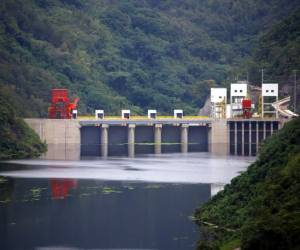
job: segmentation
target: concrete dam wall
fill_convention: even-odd
[[[278,121],[268,120],[264,121],[248,120],[186,120],[182,119],[178,120],[147,120],[143,121],[125,120],[91,120],[87,121],[77,120],[43,119],[25,119],[28,125],[35,130],[42,140],[48,144],[48,152],[41,157],[45,159],[66,160],[77,160],[83,157],[88,157],[127,156],[132,157],[139,154],[155,154],[179,152],[185,153],[190,152],[209,152],[224,155],[230,154],[237,155],[256,155],[259,143],[279,129],[280,125]]]
[[[167,125],[161,126],[151,126],[143,125],[130,128],[127,126],[113,125],[108,127],[107,126],[108,134],[107,143],[102,137],[102,126],[97,127],[93,126],[87,126],[81,127],[81,156],[120,156],[121,155],[126,156],[132,154],[144,154],[163,153],[184,152],[182,153],[191,152],[208,152],[208,127],[197,126],[187,127]],[[134,133],[134,141],[130,146],[130,129],[132,129],[132,133]],[[107,146],[107,155],[103,154],[103,148]],[[130,149],[132,152],[128,153]],[[185,135],[182,133],[188,133]]]

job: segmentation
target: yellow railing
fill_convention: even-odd
[[[207,119],[210,117],[206,116],[184,116],[183,119],[191,120],[195,119]],[[130,120],[152,120],[145,116],[130,116]],[[78,116],[78,119],[81,120],[96,120],[95,116],[91,116],[85,115],[87,116]],[[105,116],[104,120],[118,120],[122,119],[120,116]],[[171,116],[157,116],[156,120],[165,119],[177,119]],[[125,120],[127,120],[128,119],[123,119]],[[180,118],[176,118],[178,119]]]

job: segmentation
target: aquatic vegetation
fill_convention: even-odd
[[[120,193],[121,193],[123,192],[112,187],[104,186],[102,189],[102,193],[105,194]]]
[[[162,185],[158,184],[149,184],[144,187],[147,189],[158,189],[162,187]]]
[[[131,186],[125,186],[123,187],[129,190],[135,190],[135,187]]]
[[[93,194],[89,193],[81,193],[80,196],[81,197],[91,196]]]
[[[12,201],[10,199],[6,199],[4,200],[0,200],[0,204],[2,203],[6,204],[4,203],[8,203]]]
[[[197,219],[194,215],[190,215],[189,217],[188,215],[188,219],[192,221],[196,221]]]
[[[40,188],[33,188],[30,190],[31,194],[33,200],[39,200],[41,195],[42,189]]]
[[[4,177],[0,176],[0,184],[8,182],[6,181],[8,180]]]

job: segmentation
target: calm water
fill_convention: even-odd
[[[156,156],[151,155],[132,159],[126,158],[111,158],[107,160],[97,159],[87,159],[79,161],[43,161],[39,160],[14,162],[9,164],[3,163],[0,168],[0,249],[120,249],[159,249],[163,250],[194,249],[199,237],[199,230],[190,218],[196,208],[205,202],[224,185],[240,172],[245,170],[253,158],[216,158],[206,153],[185,154],[175,154]]]

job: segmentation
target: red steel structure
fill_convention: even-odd
[[[78,105],[79,98],[69,99],[68,94],[68,90],[66,89],[52,89],[51,94],[52,92],[52,96],[51,105],[48,110],[48,117],[51,119],[71,119],[72,117],[72,113],[77,107],[77,103]]]
[[[252,117],[252,113],[251,109],[252,109],[251,105],[252,105],[251,99],[243,99],[242,101],[243,117],[246,119],[250,119]]]

